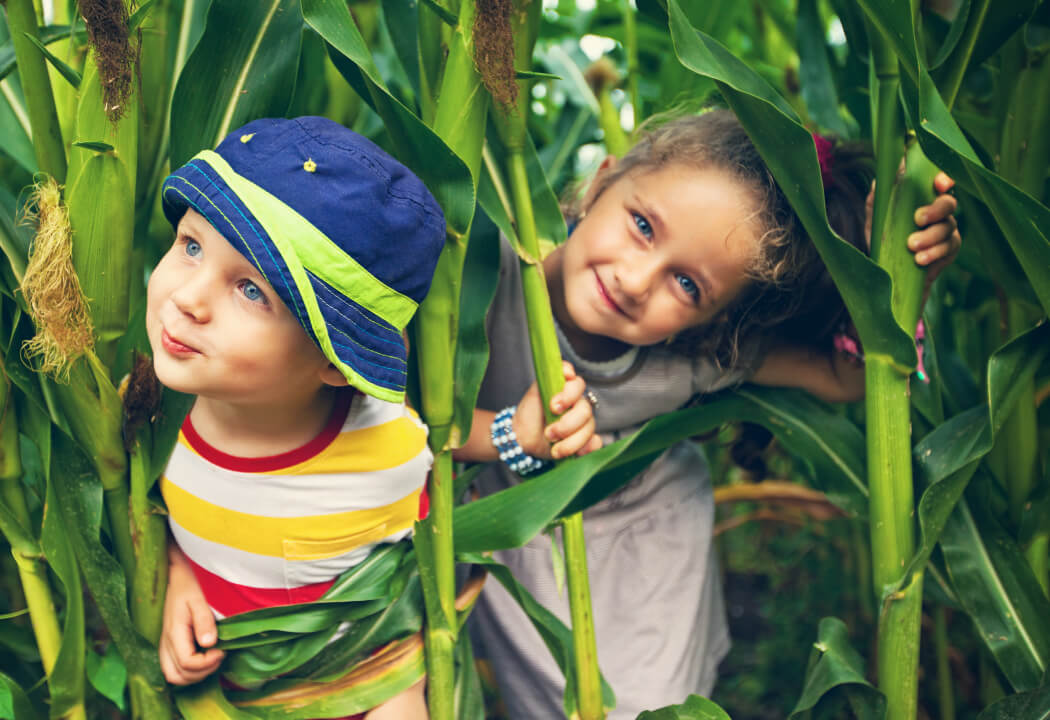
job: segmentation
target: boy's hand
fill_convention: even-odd
[[[563,362],[563,370],[566,382],[564,388],[551,399],[551,411],[562,416],[544,428],[544,415],[537,385],[533,384],[519,404],[514,417],[513,427],[519,443],[525,452],[534,457],[546,459],[560,459],[574,455],[583,455],[600,448],[602,444],[601,437],[595,434],[594,408],[585,395],[586,387],[585,381],[577,376],[571,363]]]
[[[170,547],[169,581],[165,601],[162,633],[159,644],[159,658],[162,671],[167,681],[175,685],[184,685],[199,682],[218,668],[225,655],[223,651],[211,647],[217,642],[217,631],[214,617],[190,568],[179,550]]]

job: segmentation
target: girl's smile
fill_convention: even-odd
[[[544,262],[554,311],[569,341],[580,354],[595,359],[614,357],[633,345],[650,345],[662,342],[680,331],[709,322],[718,315],[749,282],[748,270],[758,251],[758,224],[752,221],[757,206],[754,198],[735,180],[724,171],[671,165],[653,171],[626,174],[583,203],[586,211],[567,243],[549,256]],[[600,187],[601,173],[610,171],[617,161],[613,157],[605,161],[592,188]]]

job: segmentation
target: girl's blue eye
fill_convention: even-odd
[[[186,255],[192,257],[196,257],[200,255],[202,251],[202,246],[196,241],[191,239],[186,241],[185,250]]]
[[[648,238],[652,236],[652,228],[648,220],[644,217],[636,213],[632,213],[632,217],[638,229],[644,236]]]
[[[675,278],[681,288],[695,301],[699,299],[700,291],[699,287],[692,279],[685,275],[677,274]]]
[[[241,291],[248,300],[255,302],[265,302],[266,300],[265,296],[259,287],[254,282],[248,281],[244,281],[241,286]]]

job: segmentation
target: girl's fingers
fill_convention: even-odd
[[[910,234],[907,243],[909,249],[913,252],[917,252],[931,248],[937,245],[950,244],[958,242],[957,224],[953,216],[936,224]]]
[[[934,179],[934,188],[939,193],[946,193],[954,187],[955,183],[947,174],[942,171],[937,174]]]
[[[584,380],[573,375],[570,378],[567,374],[564,388],[555,395],[551,400],[551,410],[556,414],[562,414],[577,404],[582,397],[586,388],[586,384]],[[572,367],[567,362],[565,366]]]
[[[563,438],[552,445],[551,454],[553,459],[560,459],[581,453],[591,442],[595,437],[593,416],[588,416],[586,422]]]
[[[923,206],[917,209],[914,216],[914,220],[917,226],[922,227],[926,227],[951,218],[957,210],[957,199],[951,195],[942,194],[936,197],[929,205]]]
[[[960,245],[960,241],[957,233],[949,237],[949,241],[937,244],[929,248],[916,253],[915,258],[916,263],[921,266],[928,267],[952,257],[956,254]]]

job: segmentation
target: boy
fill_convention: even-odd
[[[220,666],[214,617],[320,598],[337,576],[363,560],[376,545],[406,538],[425,504],[424,483],[431,461],[425,428],[403,403],[406,376],[404,327],[427,292],[444,239],[445,223],[437,202],[410,171],[369,141],[329,120],[309,118],[257,120],[232,133],[213,151],[204,151],[164,181],[163,210],[176,230],[175,243],[153,271],[148,288],[147,327],[157,376],[167,387],[197,396],[161,483],[174,541],[159,658],[167,680],[178,685],[199,681]],[[421,683],[368,713],[367,717],[427,717]]]

